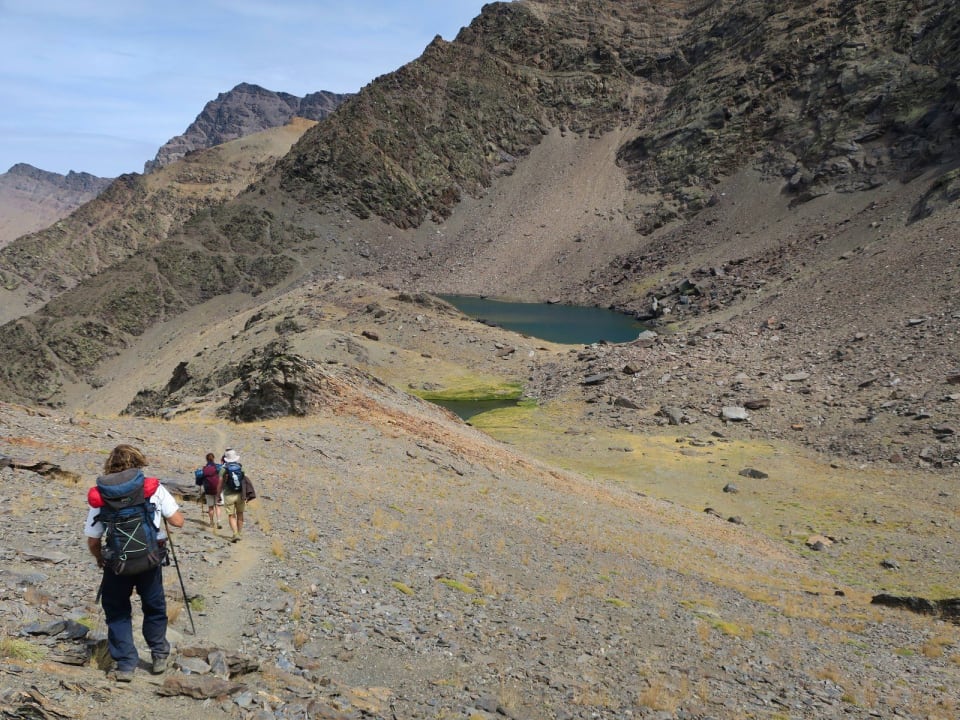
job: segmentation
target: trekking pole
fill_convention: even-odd
[[[175,552],[166,518],[164,518],[164,524],[167,535],[167,543],[169,546],[171,555],[178,577],[191,626],[191,634],[196,635],[195,627],[190,606],[190,601],[185,589],[184,583],[180,568]]]

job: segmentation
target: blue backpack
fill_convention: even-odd
[[[225,490],[234,493],[241,493],[243,490],[243,481],[244,473],[240,463],[228,462],[225,466],[226,471],[225,478]]]
[[[100,511],[95,520],[101,522],[105,529],[102,553],[104,565],[118,575],[134,575],[159,566],[163,563],[165,555],[158,539],[158,530],[154,524],[156,506],[149,499],[156,490],[158,483],[153,477],[145,482],[142,470],[135,468],[126,471],[97,478],[96,494],[90,493],[91,504],[96,507],[94,498],[100,498]]]

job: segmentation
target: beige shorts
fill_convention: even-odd
[[[212,495],[204,494],[206,508],[210,508],[218,504],[223,504],[219,502],[219,495]]]
[[[232,515],[244,512],[245,508],[245,501],[243,495],[240,493],[224,493],[223,496],[224,506],[228,515]]]

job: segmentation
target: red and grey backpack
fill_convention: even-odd
[[[158,529],[154,524],[157,507],[151,500],[160,484],[158,478],[145,478],[140,468],[133,468],[122,472],[98,477],[96,486],[89,489],[87,498],[90,506],[101,510],[94,520],[103,524],[105,529],[102,555],[105,567],[118,575],[134,575],[159,566],[164,561],[164,554],[158,540]]]

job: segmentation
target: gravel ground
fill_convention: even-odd
[[[199,717],[576,718],[780,718],[955,717],[960,706],[959,628],[934,619],[870,605],[864,590],[840,585],[793,549],[748,528],[640,494],[622,485],[593,481],[534,461],[423,403],[359,391],[339,406],[307,419],[233,425],[201,417],[164,421],[65,416],[0,404],[0,454],[19,460],[0,472],[4,521],[0,526],[5,641],[0,680],[6,717],[83,717],[196,713]],[[189,490],[190,474],[205,452],[228,444],[240,450],[261,494],[249,513],[247,535],[236,545],[204,526],[200,506],[186,499],[187,526],[174,539],[197,633],[192,635],[175,571],[166,571],[176,663],[163,679],[141,670],[130,686],[115,686],[93,662],[72,666],[56,659],[81,653],[92,643],[27,632],[65,618],[87,618],[95,638],[105,629],[94,600],[97,574],[80,535],[86,491],[108,449],[122,440],[136,443],[150,455],[152,472]],[[229,683],[195,659],[218,649],[235,659]],[[24,648],[46,654],[28,661]]]

